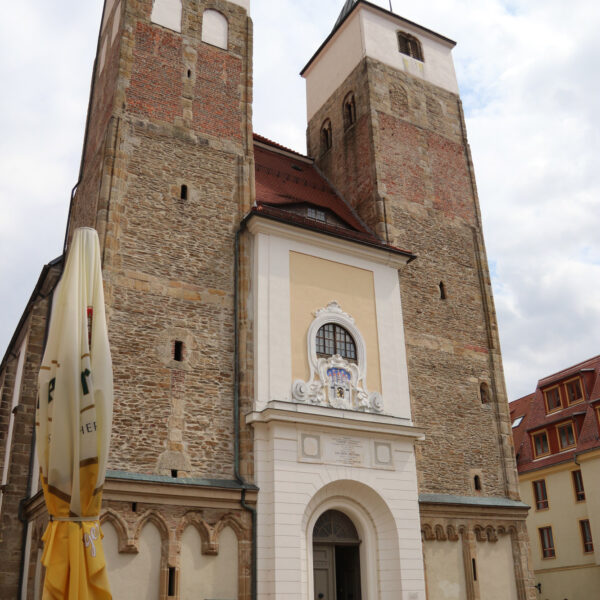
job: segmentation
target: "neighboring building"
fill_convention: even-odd
[[[539,597],[545,600],[588,600],[599,597],[600,588],[600,355],[540,380],[535,392],[511,403],[510,408],[522,499],[532,507],[527,522],[532,548],[536,583],[541,585]]]
[[[107,0],[99,39],[80,181],[71,207],[67,240],[77,226],[94,226],[99,233],[115,380],[114,426],[102,518],[105,546],[115,598],[165,599],[356,600],[530,600],[535,599],[525,521],[528,507],[520,501],[496,322],[471,159],[451,53],[455,42],[365,1],[347,1],[333,31],[302,71],[307,83],[309,157],[301,155],[252,133],[252,27],[247,0]],[[0,414],[3,435],[4,499],[0,524],[0,597],[36,599],[43,573],[39,563],[41,534],[47,522],[32,453],[36,370],[39,366],[49,294],[61,268],[57,263],[44,272],[0,368],[4,384]]]

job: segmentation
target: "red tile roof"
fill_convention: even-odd
[[[535,392],[510,403],[510,412],[512,421],[522,416],[522,422],[512,430],[519,474],[574,460],[576,454],[595,449],[600,447],[600,428],[596,408],[600,407],[600,355],[544,378],[539,381]],[[548,387],[563,383],[578,375],[582,378],[584,401],[547,414],[543,390]],[[567,421],[573,421],[577,439],[577,447],[564,451],[560,451],[555,425]],[[541,429],[547,429],[551,451],[550,455],[536,459],[532,449],[531,434]],[[565,397],[562,404],[566,406]]]
[[[407,255],[413,256],[410,252],[386,244],[363,222],[354,210],[336,191],[316,167],[313,160],[254,133],[254,141],[256,200],[255,213],[318,231],[353,240]],[[293,209],[300,205],[308,205],[332,212],[339,222],[335,224],[322,222],[304,216]]]

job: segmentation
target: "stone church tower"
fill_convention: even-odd
[[[77,226],[95,227],[100,238],[115,386],[114,422],[102,524],[114,598],[252,600],[426,600],[528,600],[534,598],[524,522],[527,508],[519,499],[499,343],[473,170],[451,54],[454,42],[363,0],[347,1],[333,30],[302,72],[308,84],[308,157],[252,133],[252,29],[249,0],[105,0],[79,181],[71,205],[66,241]],[[45,269],[0,369],[0,425],[4,432],[0,562],[16,565],[0,583],[0,597],[37,600],[41,578],[40,537],[47,522],[31,450],[35,398],[32,385],[40,360],[49,295],[60,273],[60,260]],[[13,523],[19,500],[23,535]],[[18,446],[11,440],[14,426],[24,433]]]

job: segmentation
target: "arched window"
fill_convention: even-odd
[[[322,154],[328,150],[332,147],[332,127],[330,119],[327,119],[323,124],[321,130],[321,148]]]
[[[356,111],[355,98],[352,92],[345,97],[343,104],[343,116],[344,128],[347,129],[353,125],[356,121]]]
[[[182,9],[182,4],[181,0],[154,0],[153,9],[151,15],[151,22],[181,33]]]
[[[402,53],[422,62],[424,61],[421,44],[417,38],[405,32],[398,32],[397,37],[398,37],[399,51]]]
[[[340,325],[332,323],[327,323],[318,330],[316,338],[316,352],[318,357],[327,357],[335,355],[339,355],[352,362],[357,362],[356,346],[354,340],[348,331]]]
[[[486,404],[490,402],[491,399],[490,394],[489,386],[484,382],[482,382],[480,386],[480,397],[482,404]]]
[[[228,49],[228,20],[223,14],[215,10],[208,9],[203,12],[202,33],[202,41],[209,44],[216,46],[223,49]]]
[[[350,518],[345,514],[337,510],[328,510],[321,515],[314,526],[313,535],[313,541],[325,543],[359,543],[360,541],[356,528]]]

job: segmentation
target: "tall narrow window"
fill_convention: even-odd
[[[483,382],[480,386],[480,397],[482,404],[486,404],[489,403],[490,399],[490,392],[487,383]]]
[[[328,150],[332,147],[332,127],[331,122],[328,118],[323,124],[321,130],[321,148],[322,154]]]
[[[176,595],[176,569],[173,567],[168,567],[168,597],[172,597]]]
[[[533,446],[534,448],[534,453],[536,458],[550,454],[547,432],[543,431],[532,435]]]
[[[440,295],[440,299],[445,300],[447,299],[447,296],[445,284],[442,282],[440,282],[439,285]]]
[[[215,10],[208,9],[204,11],[202,18],[202,41],[217,47],[228,50],[228,20],[223,14]]]
[[[188,198],[188,188],[185,184],[181,186],[180,197],[183,200],[187,200]]]
[[[398,38],[399,51],[403,54],[407,55],[419,61],[424,62],[421,44],[417,38],[405,32],[398,32],[397,36]]]
[[[549,505],[546,487],[545,480],[538,480],[533,482],[533,487],[536,505],[536,510],[541,510],[548,509]]]
[[[539,529],[540,538],[542,550],[542,554],[544,559],[553,558],[556,556],[554,543],[552,531],[552,527],[548,526]]]
[[[577,470],[572,472],[572,476],[575,495],[576,501],[579,502],[585,501],[586,497],[584,487],[581,470]]]
[[[586,553],[590,553],[594,551],[591,529],[589,520],[581,520],[580,524],[582,539],[585,554]]]
[[[347,129],[353,125],[356,121],[356,111],[355,98],[353,93],[349,93],[345,98],[343,104],[343,114],[344,128]]]
[[[177,362],[182,362],[183,360],[183,355],[184,345],[182,341],[176,341],[174,342],[173,353],[173,359]]]

